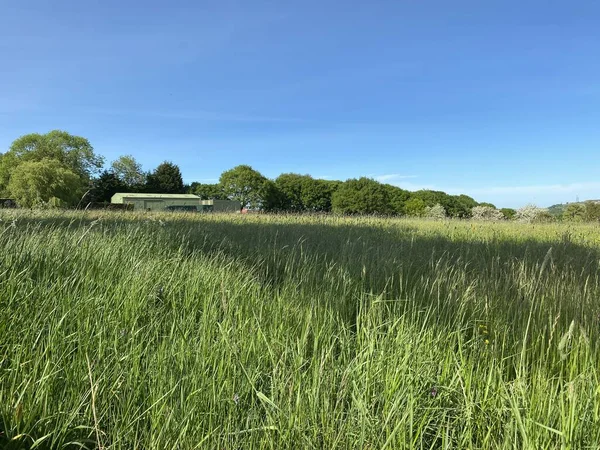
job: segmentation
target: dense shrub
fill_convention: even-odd
[[[426,207],[424,211],[424,216],[431,219],[441,220],[446,218],[447,216],[445,208],[441,205],[437,204],[430,207]]]
[[[504,220],[504,214],[498,210],[493,207],[487,206],[477,206],[473,207],[471,211],[472,219],[477,220],[493,221]]]

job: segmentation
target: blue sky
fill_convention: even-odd
[[[180,165],[185,181],[211,181],[236,164],[249,164],[270,178],[284,172],[308,173],[317,177],[344,179],[365,175],[410,189],[431,188],[472,195],[478,200],[516,208],[530,201],[542,205],[600,197],[600,4],[594,1],[378,1],[370,2],[314,1],[290,2],[238,1],[58,1],[3,0],[0,17],[0,152],[21,134],[61,129],[86,137],[109,162],[122,154],[132,154],[149,170],[167,158]]]

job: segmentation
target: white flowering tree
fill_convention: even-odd
[[[476,206],[471,209],[472,218],[473,220],[490,221],[498,221],[504,219],[504,214],[500,211],[495,208],[488,206]]]
[[[426,207],[424,211],[424,217],[432,219],[441,220],[446,218],[447,216],[446,211],[442,205],[441,204],[437,204],[435,205],[430,207]]]
[[[538,207],[532,204],[529,204],[517,210],[516,216],[516,220],[520,222],[529,223],[541,221],[549,214],[547,209]]]

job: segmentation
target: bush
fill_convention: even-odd
[[[476,206],[471,209],[471,213],[472,219],[476,220],[491,221],[498,221],[504,219],[504,214],[500,211],[490,206]]]
[[[516,213],[516,218],[519,222],[528,223],[532,223],[547,222],[552,221],[552,217],[547,209],[538,207],[532,204],[529,204],[519,209]]]
[[[432,219],[441,220],[445,219],[447,216],[446,211],[442,205],[438,204],[435,205],[430,207],[426,207],[424,211],[425,218],[426,217]]]
[[[504,208],[500,209],[500,211],[503,215],[506,220],[511,220],[515,219],[516,215],[516,210],[511,208]]]

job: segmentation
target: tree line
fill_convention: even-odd
[[[272,180],[247,165],[240,165],[221,173],[218,183],[210,184],[195,182],[185,185],[179,167],[170,161],[163,162],[153,170],[146,173],[132,155],[123,155],[105,167],[105,159],[96,153],[87,139],[56,130],[45,134],[29,134],[16,139],[6,153],[0,154],[0,198],[14,198],[21,207],[32,207],[38,205],[61,205],[69,207],[108,202],[116,192],[175,193],[192,193],[203,199],[227,199],[239,202],[240,207],[269,212],[364,214],[465,218],[471,217],[481,220],[497,220],[529,217],[534,210],[536,218],[548,219],[548,213],[540,208],[516,210],[508,208],[498,209],[491,203],[480,203],[466,195],[451,195],[442,191],[430,190],[410,191],[365,177],[343,181],[317,179],[308,175],[285,173]],[[570,206],[565,211],[565,218],[592,220],[600,219],[600,205],[590,203],[580,206]]]
[[[88,140],[56,129],[46,134],[29,134],[16,139],[5,153],[0,155],[0,198],[14,198],[20,206],[29,207],[46,204],[73,206],[91,203],[109,202],[115,192],[192,193],[204,199],[228,199],[240,202],[240,206],[254,210],[288,212],[336,212],[346,214],[389,214],[418,216],[426,214],[428,209],[440,204],[450,217],[468,217],[472,208],[480,204],[467,195],[452,196],[440,191],[427,190],[411,192],[389,184],[383,184],[366,177],[344,181],[335,181],[316,179],[308,175],[290,173],[282,174],[272,181],[248,165],[240,165],[222,173],[217,184],[192,183],[185,186],[179,166],[167,160],[150,172],[145,172],[132,155],[123,155],[106,167],[104,158],[96,153]]]

